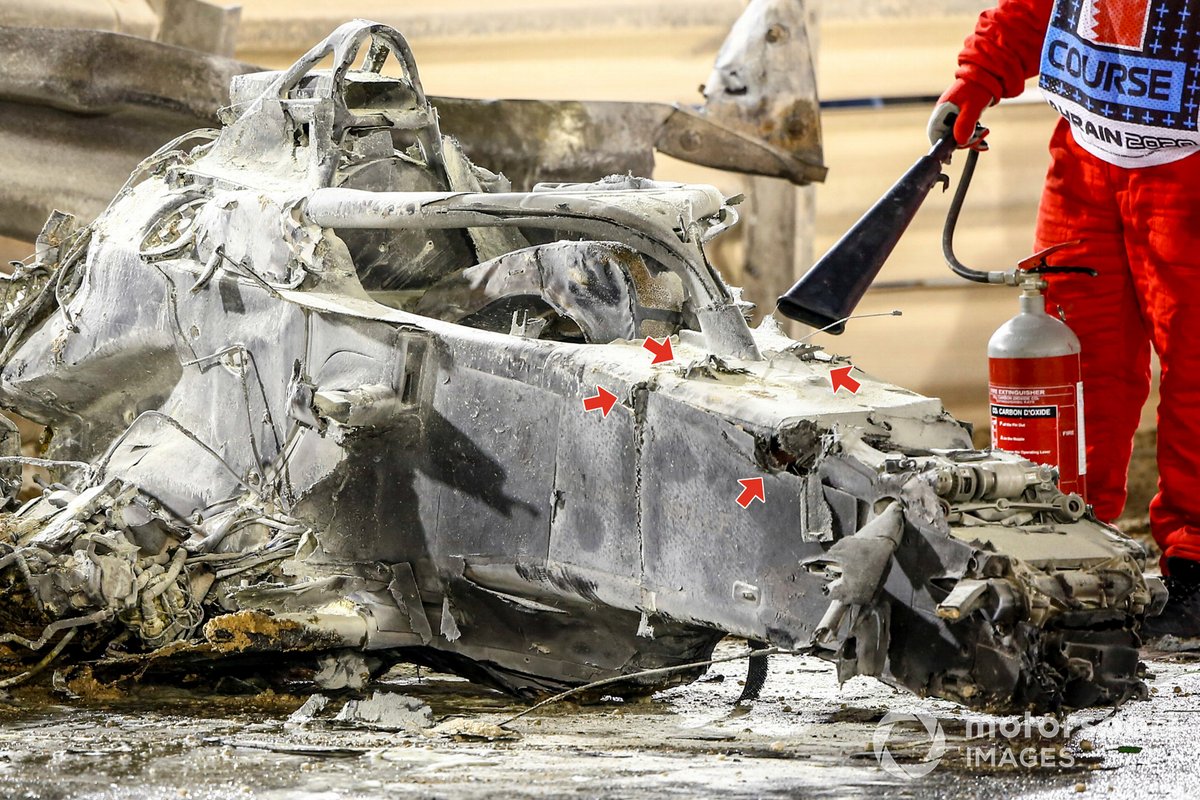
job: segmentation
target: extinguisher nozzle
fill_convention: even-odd
[[[778,310],[787,317],[817,329],[817,331],[838,335],[844,332],[846,317],[838,317],[826,310],[819,309],[797,302],[786,294],[778,298]]]

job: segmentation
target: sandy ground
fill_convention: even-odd
[[[963,713],[957,706],[896,692],[871,679],[857,678],[839,688],[831,666],[810,657],[775,656],[762,699],[748,708],[735,705],[744,663],[718,664],[701,682],[660,692],[643,702],[553,705],[510,724],[511,737],[489,740],[453,734],[470,725],[484,733],[525,706],[447,675],[417,675],[413,669],[390,672],[382,689],[416,698],[431,706],[434,729],[388,732],[329,722],[289,723],[288,716],[309,694],[201,697],[161,687],[100,704],[31,694],[5,697],[0,707],[0,796],[7,798],[282,798],[683,797],[992,797],[1027,798],[1179,796],[1200,777],[1193,727],[1200,721],[1200,658],[1157,654],[1146,662],[1153,672],[1151,699],[1116,710],[1078,712],[1061,721],[1036,719],[1012,738],[977,729],[990,721],[1020,727],[1024,720]],[[916,779],[882,768],[874,743],[887,712],[916,715],[883,730],[882,743],[902,770],[932,769]],[[934,767],[931,738],[921,723],[926,718],[946,736],[946,751]],[[741,646],[729,641],[720,650],[733,653]],[[1001,754],[986,762],[989,747]]]

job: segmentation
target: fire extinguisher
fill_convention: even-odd
[[[1047,257],[1065,244],[1049,248],[1021,262],[1013,270],[984,272],[968,268],[955,257],[952,244],[954,230],[981,150],[985,149],[986,129],[978,125],[943,230],[943,252],[953,272],[971,281],[1020,287],[1021,312],[998,329],[989,343],[989,387],[993,446],[1059,469],[1059,485],[1065,493],[1085,495],[1083,391],[1080,379],[1080,345],[1064,321],[1047,314],[1042,296],[1047,275],[1057,273],[1097,274],[1088,268],[1047,264]],[[779,297],[777,309],[784,315],[830,333],[838,335],[933,186],[950,181],[941,171],[959,147],[949,132],[918,160],[793,287]]]
[[[1095,276],[1096,271],[1084,267],[1047,265],[1048,256],[1075,241],[1052,246],[1020,262],[1014,270],[985,272],[965,267],[953,253],[953,234],[980,150],[969,150],[960,181],[951,203],[943,233],[943,251],[948,264],[955,273],[972,281],[1020,287],[1019,312],[996,330],[988,344],[989,372],[989,400],[992,446],[1058,469],[1060,490],[1086,499],[1086,470],[1084,414],[1084,390],[1080,370],[1080,342],[1064,320],[1047,313],[1043,294],[1048,274],[1079,274]]]

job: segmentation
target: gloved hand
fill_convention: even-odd
[[[951,115],[956,115],[953,126],[955,138],[960,147],[973,146],[981,141],[986,131],[976,134],[976,126],[984,110],[995,102],[995,98],[979,84],[958,78],[943,94],[936,105],[928,123],[927,131],[931,144],[937,144],[951,128],[948,120]]]

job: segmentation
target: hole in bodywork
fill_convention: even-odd
[[[508,332],[513,325],[514,315],[521,321],[540,319],[546,322],[538,338],[560,341],[583,343],[587,340],[578,324],[570,318],[558,313],[541,298],[527,295],[503,298],[474,313],[456,320],[461,324],[471,327],[499,332]]]
[[[346,245],[360,283],[373,300],[387,306],[480,329],[509,333],[514,323],[542,320],[536,338],[577,343],[605,343],[620,339],[659,338],[675,334],[684,323],[684,290],[677,276],[621,243],[567,240],[521,247],[476,264],[475,254],[480,248],[465,229],[433,230],[338,230],[334,232]]]
[[[424,290],[445,276],[457,273],[475,263],[475,255],[463,230],[395,230],[339,229],[334,232],[347,246],[359,280],[369,295],[386,305],[404,308],[420,297]],[[422,191],[438,191],[436,187],[430,186]],[[369,166],[364,166],[363,172],[375,171]]]
[[[955,577],[933,577],[928,579],[928,586],[930,594],[934,601],[939,603],[945,599],[959,582],[960,579]]]
[[[417,395],[417,383],[418,379],[417,370],[417,364],[410,362],[406,364],[404,375],[404,382],[401,397],[401,402],[406,405],[410,405],[414,403]]]
[[[344,86],[344,97],[347,108],[353,114],[360,115],[375,112],[417,112],[422,108],[410,86],[403,82],[378,75],[372,76],[362,72],[348,74]]]
[[[428,110],[412,106],[417,98],[408,87],[366,72],[357,83],[347,82],[346,104],[353,109],[359,104],[379,111],[360,118],[390,121],[391,127],[375,128],[368,125],[345,129],[348,153],[338,167],[335,182],[339,188],[377,192],[440,193],[432,199],[403,200],[406,223],[379,229],[337,228],[332,231],[345,245],[360,283],[371,298],[387,306],[477,328],[509,332],[515,311],[524,319],[543,319],[535,336],[562,341],[597,343],[673,335],[684,323],[694,327],[681,277],[628,243],[586,237],[579,231],[557,230],[544,219],[562,212],[565,228],[572,228],[571,199],[554,205],[558,212],[534,209],[541,222],[533,226],[497,223],[510,212],[483,196],[511,190],[507,179],[471,164],[454,139],[442,136],[438,152],[426,150]],[[565,189],[564,197],[612,191],[615,187],[604,181]],[[466,227],[445,227],[447,213],[458,216]],[[623,230],[614,222],[612,232]]]

